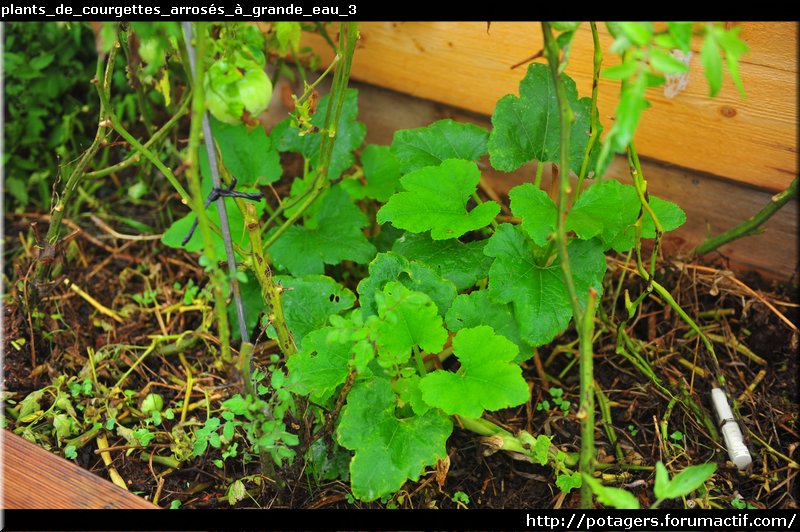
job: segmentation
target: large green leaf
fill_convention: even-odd
[[[408,173],[426,166],[437,166],[446,159],[459,159],[477,161],[487,150],[488,131],[476,125],[457,122],[450,119],[444,119],[422,128],[396,131],[391,149],[401,165],[403,173]]]
[[[458,290],[464,290],[474,285],[479,279],[484,278],[491,263],[491,259],[482,254],[486,241],[475,241],[464,244],[456,239],[446,240],[433,240],[426,234],[406,233],[395,241],[392,251],[404,256],[411,261],[417,260],[433,268],[440,276],[453,282]]]
[[[362,280],[357,287],[360,305],[366,317],[376,313],[375,294],[382,290],[386,283],[397,280],[410,289],[427,294],[434,301],[441,316],[445,315],[457,293],[455,285],[450,281],[441,277],[434,269],[423,263],[411,261],[396,253],[391,252],[378,254],[369,267],[369,276]]]
[[[492,117],[493,128],[489,136],[488,147],[492,167],[503,171],[513,171],[529,161],[560,162],[560,127],[559,108],[551,71],[547,65],[531,64],[519,87],[519,96],[507,95],[498,101]],[[575,82],[563,73],[562,78],[566,90],[567,98],[575,116],[570,132],[570,169],[579,172],[588,142],[590,129],[591,105],[590,97],[578,100]],[[598,142],[592,150],[592,158],[596,157]]]
[[[456,297],[446,316],[447,327],[451,331],[456,332],[462,329],[475,327],[483,325],[489,326],[497,333],[512,341],[520,349],[515,361],[519,362],[529,359],[533,354],[533,349],[521,339],[519,327],[515,318],[511,304],[494,302],[490,297],[487,290],[477,290],[467,294],[463,294]]]
[[[614,180],[605,180],[589,187],[579,198],[569,213],[567,219],[567,228],[583,239],[599,236],[603,242],[605,249],[612,248],[619,252],[626,252],[635,245],[635,225],[641,206],[635,188],[631,185],[624,185]],[[676,204],[651,196],[650,205],[666,232],[674,230],[685,222],[685,214]],[[655,226],[649,214],[643,215],[641,238],[655,238]]]
[[[324,273],[324,264],[337,264],[344,260],[365,263],[369,262],[375,254],[375,248],[366,238],[361,229],[368,224],[366,217],[351,201],[347,193],[338,186],[329,190],[316,215],[303,226],[292,226],[273,244],[269,250],[276,265],[285,268],[294,276]]]
[[[347,89],[339,122],[336,126],[336,137],[328,172],[328,177],[332,180],[339,178],[344,171],[354,165],[355,159],[353,152],[363,142],[366,132],[366,128],[364,124],[356,120],[358,114],[357,89]],[[288,119],[274,127],[272,134],[277,140],[277,148],[281,151],[290,151],[300,153],[310,160],[312,169],[318,164],[322,132],[311,132],[301,136],[298,128],[291,126]],[[319,100],[317,111],[311,119],[311,124],[319,129],[324,126],[330,95],[326,95]]]
[[[521,226],[536,245],[543,246],[555,229],[557,214],[557,208],[555,204],[545,191],[529,183],[525,183],[514,188],[509,192],[510,206],[514,215],[522,219]]]
[[[449,418],[432,409],[423,415],[400,419],[395,416],[395,395],[389,382],[382,379],[375,379],[368,382],[356,384],[348,396],[347,403],[343,410],[337,432],[339,444],[355,452],[350,467],[353,494],[361,500],[370,501],[399,490],[408,479],[418,480],[423,470],[446,456],[446,441],[452,431],[452,424]]]
[[[301,278],[297,278],[286,276],[275,276],[273,280],[285,288],[282,297],[283,310],[287,325],[295,340],[299,344],[308,333],[326,325],[329,316],[343,311],[352,307],[355,301],[355,296],[352,292],[329,277],[318,275],[312,275]],[[266,332],[271,339],[277,337],[274,328],[270,326]]]
[[[394,281],[386,284],[382,291],[375,294],[376,303],[379,320],[373,328],[373,337],[378,348],[378,362],[386,367],[405,364],[410,358],[413,348],[419,346],[422,350],[432,353],[441,351],[448,337],[437,309],[430,297],[423,293],[410,290],[398,282]]]
[[[385,205],[378,211],[377,218],[379,223],[391,222],[395,226],[416,233],[430,230],[433,240],[440,240],[456,238],[469,231],[479,229],[489,224],[500,211],[500,206],[492,201],[475,206],[471,211],[467,210],[466,205],[471,195],[475,193],[480,179],[480,172],[474,162],[453,159],[449,159],[436,166],[427,166],[401,177],[401,183],[405,191],[393,195]]]
[[[399,164],[388,146],[367,145],[361,155],[364,183],[357,179],[344,179],[341,186],[355,199],[371,198],[385,203],[389,198],[399,187],[399,182],[401,174]]]
[[[533,258],[537,252],[534,244],[526,238],[521,228],[502,223],[490,239],[484,251],[488,255],[496,258],[489,272],[489,295],[496,301],[502,303],[512,303],[522,338],[536,347],[550,341],[567,327],[572,316],[572,308],[567,290],[564,284],[560,263],[557,259],[549,264],[541,265]],[[568,249],[575,287],[581,304],[585,305],[589,287],[593,287],[598,293],[602,293],[602,278],[606,268],[606,264],[601,243],[597,240],[583,241],[570,242]]]
[[[503,336],[496,335],[490,326],[480,326],[459,331],[453,340],[453,351],[462,366],[457,373],[441,370],[430,373],[421,379],[419,386],[424,400],[432,406],[438,407],[448,414],[456,414],[479,419],[485,410],[492,411],[525,403],[529,398],[529,389],[520,368],[514,361],[518,353],[518,347]]]
[[[282,171],[278,151],[273,145],[271,138],[267,136],[265,130],[260,126],[250,130],[243,124],[232,125],[221,122],[212,117],[211,122],[214,138],[219,147],[224,165],[237,180],[240,187],[257,186],[272,183],[280,179]]]
[[[295,392],[302,395],[309,395],[314,402],[321,404],[328,400],[333,394],[338,386],[342,385],[345,381],[349,372],[349,365],[352,358],[351,347],[348,343],[327,340],[330,334],[335,330],[331,327],[326,327],[311,332],[304,337],[301,345],[302,349],[287,359],[286,363],[289,370],[289,378]]]

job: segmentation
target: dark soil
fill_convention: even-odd
[[[739,400],[741,420],[755,464],[745,472],[737,471],[699,417],[681,406],[689,396],[708,414],[714,363],[687,325],[657,298],[648,298],[626,328],[662,385],[681,399],[673,402],[616,350],[616,334],[605,332],[596,340],[595,379],[610,404],[610,424],[606,426],[598,409],[596,442],[606,484],[628,487],[645,506],[652,502],[653,463],[662,459],[674,473],[689,465],[714,459],[720,466],[704,504],[727,509],[737,497],[758,508],[796,508],[798,503],[797,466],[798,431],[797,335],[776,311],[795,326],[799,323],[796,279],[780,285],[743,273],[737,281],[718,266],[664,261],[657,276],[683,308],[715,337],[716,354],[730,394]],[[161,307],[182,301],[174,283],[205,285],[206,279],[194,256],[164,248],[159,242],[116,239],[84,216],[79,220],[82,230],[64,249],[53,283],[35,288],[36,261],[31,221],[46,227],[46,216],[6,215],[6,254],[3,336],[3,389],[8,400],[19,402],[30,393],[53,383],[61,375],[74,376],[90,367],[89,354],[112,348],[114,354],[96,365],[97,378],[111,385],[142,353],[130,346],[148,346],[152,334],[176,334],[200,325],[201,311],[162,315],[133,300],[133,295],[156,289]],[[470,508],[578,507],[577,489],[566,496],[556,488],[553,470],[500,453],[490,454],[476,435],[457,428],[448,445],[450,467],[442,485],[433,473],[407,485],[390,501],[363,504],[351,499],[347,481],[315,482],[299,459],[279,473],[287,485],[279,491],[272,482],[245,482],[249,496],[234,505],[238,507],[337,508],[367,507],[456,508],[455,492],[468,494]],[[145,459],[138,448],[127,454],[126,442],[109,433],[114,465],[131,490],[167,508],[176,499],[183,508],[230,508],[226,493],[233,479],[260,473],[256,461],[227,460],[223,469],[211,463],[221,455],[211,448],[203,458],[185,461],[177,470]],[[532,390],[531,404],[497,413],[493,419],[507,429],[549,434],[560,448],[571,452],[579,448],[578,377],[574,334],[570,330],[524,365]],[[133,371],[123,387],[136,392],[137,403],[150,391],[159,391],[166,406],[182,395],[185,375],[177,356],[152,354]],[[203,399],[198,389],[208,392],[212,410],[234,392],[225,371],[210,362],[215,339],[209,338],[184,352],[195,373],[196,386],[192,401]],[[130,309],[122,324],[104,316],[63,282],[66,278],[111,309]],[[92,442],[78,449],[77,464],[107,479],[109,475]],[[59,454],[63,453],[47,423],[23,434]],[[605,292],[606,309],[612,308],[613,292],[626,267],[620,260],[610,259],[612,274]],[[537,408],[557,387],[572,405],[564,412],[550,400],[549,408]],[[126,215],[162,228],[150,206]],[[621,285],[633,298],[647,287],[627,274]],[[258,344],[256,365],[263,365],[275,347],[269,342]],[[737,341],[767,362],[757,363],[736,350]],[[626,314],[621,294],[616,303],[617,318]],[[168,450],[168,437],[147,451]],[[201,421],[205,418],[205,406],[191,413]],[[174,423],[165,419],[162,431],[169,433]],[[8,417],[7,430],[18,428],[14,419]],[[82,405],[90,409],[93,400],[84,397]],[[706,373],[692,374],[691,364]],[[683,507],[679,500],[664,504]]]

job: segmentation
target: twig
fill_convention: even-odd
[[[108,471],[111,481],[116,485],[126,490],[128,490],[126,483],[114,466],[109,452],[107,451],[108,443],[105,435],[98,434],[96,438],[97,445],[102,459]]]
[[[69,287],[72,291],[76,293],[103,314],[113,319],[119,323],[123,323],[124,322],[123,318],[114,311],[103,305],[83,290],[78,286],[71,282],[68,278],[64,278],[64,284]]]
[[[787,189],[780,193],[773,196],[768,203],[755,215],[730,229],[715,237],[710,237],[694,249],[693,254],[702,255],[715,250],[721,246],[739,238],[759,234],[759,227],[778,211],[778,210],[790,200],[797,195],[798,178],[796,176]]]

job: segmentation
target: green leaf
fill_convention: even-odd
[[[356,120],[358,113],[358,91],[354,89],[347,89],[339,122],[336,126],[336,137],[328,172],[329,179],[333,180],[338,179],[345,170],[353,166],[355,162],[353,152],[363,142],[366,132],[366,126]],[[277,141],[277,146],[280,151],[290,151],[300,153],[310,160],[312,169],[318,165],[321,136],[328,133],[322,131],[310,133],[301,136],[298,128],[289,125],[288,119],[272,129]],[[311,124],[320,129],[324,127],[330,94],[321,98],[317,106],[318,110],[311,119]]]
[[[737,27],[730,30],[726,30],[722,28],[717,28],[717,35],[720,47],[724,50],[727,64],[728,70],[742,98],[746,97],[738,67],[740,57],[744,54],[749,51],[749,47],[738,37],[741,27]]]
[[[400,164],[403,173],[408,173],[427,166],[437,166],[447,159],[459,159],[471,161],[477,161],[487,150],[487,143],[488,133],[485,129],[475,125],[458,122],[450,119],[444,119],[422,128],[396,131],[394,137],[391,149]]]
[[[271,138],[267,136],[265,130],[260,126],[250,130],[243,124],[232,125],[219,121],[212,116],[211,121],[214,138],[221,152],[223,163],[228,170],[237,180],[237,187],[254,187],[272,183],[280,179],[282,172],[278,151],[273,145]]]
[[[619,509],[639,509],[640,505],[639,501],[634,495],[627,491],[622,489],[604,486],[597,480],[588,475],[583,474],[583,481],[589,485],[600,503],[606,506],[610,506]]]
[[[338,387],[344,383],[349,372],[349,364],[352,357],[350,345],[336,340],[328,341],[329,334],[335,330],[331,327],[326,327],[311,332],[304,337],[302,343],[302,349],[287,359],[286,365],[289,370],[289,379],[294,391],[302,395],[309,395],[314,402],[322,404],[330,398]]]
[[[519,97],[507,94],[497,104],[492,117],[493,128],[489,136],[488,147],[492,167],[510,173],[529,161],[552,162],[560,161],[560,128],[559,107],[551,72],[547,65],[531,63],[525,77],[519,84]],[[577,173],[581,167],[589,137],[591,110],[591,98],[578,99],[575,82],[567,76],[562,74],[568,101],[575,115],[575,120],[571,127],[571,138],[569,160],[571,169]],[[597,151],[593,148],[592,160],[596,158]]]
[[[398,379],[395,383],[394,388],[400,400],[411,405],[414,414],[419,415],[423,415],[432,408],[424,400],[419,385],[421,378],[419,375],[415,374],[408,377]]]
[[[427,294],[434,301],[441,316],[445,315],[457,293],[455,285],[450,281],[441,277],[434,269],[423,263],[415,261],[411,261],[396,253],[390,252],[378,254],[369,267],[369,276],[361,281],[357,287],[360,305],[366,317],[377,313],[375,302],[375,294],[382,290],[387,282],[397,280],[410,289]]]
[[[715,33],[711,27],[706,33],[701,50],[701,57],[709,87],[709,94],[712,98],[718,93],[722,85],[722,80],[723,76],[722,69],[722,63],[719,46]]]
[[[369,224],[366,217],[356,206],[351,203],[348,195],[341,187],[335,186],[327,192],[316,216],[306,222],[306,226],[292,226],[268,249],[277,265],[286,269],[294,276],[323,273],[325,264],[337,264],[345,259],[359,263],[369,262],[375,254],[375,248],[366,238],[361,229]]]
[[[396,227],[416,233],[431,230],[431,237],[435,240],[456,238],[470,231],[482,228],[489,224],[500,211],[500,206],[492,201],[481,204],[468,211],[466,205],[470,198],[476,191],[480,176],[480,172],[474,162],[452,159],[447,159],[438,166],[427,166],[401,177],[401,183],[405,191],[393,195],[389,200],[377,213],[377,221],[381,223],[390,222]]]
[[[417,346],[430,353],[439,353],[449,337],[435,306],[430,297],[423,293],[410,290],[395,280],[386,284],[382,291],[375,294],[378,316],[380,320],[375,326],[373,337],[378,347],[378,362],[385,367],[404,364],[409,360],[413,347]]]
[[[301,33],[301,26],[299,22],[275,22],[275,33],[281,53],[285,54],[298,49],[300,43]]]
[[[287,325],[295,340],[299,344],[308,333],[326,325],[329,316],[340,313],[344,310],[351,308],[355,302],[355,296],[352,292],[329,277],[316,275],[299,278],[295,278],[287,276],[274,276],[275,282],[281,284],[285,290],[282,296],[283,310]],[[278,338],[273,326],[269,326],[267,333],[270,338]]]
[[[464,244],[456,239],[446,240],[432,240],[428,234],[416,234],[407,232],[395,241],[392,251],[404,256],[411,261],[416,260],[429,266],[440,276],[453,282],[458,291],[464,290],[472,286],[480,279],[486,276],[486,272],[491,264],[491,259],[485,256],[483,251],[486,241],[474,241]]]
[[[653,30],[652,23],[648,22],[619,22],[619,27],[631,41],[640,46],[643,46],[649,44],[653,35]]]
[[[639,71],[640,65],[633,57],[629,57],[626,61],[617,65],[607,68],[602,71],[602,77],[607,79],[616,80],[624,80],[628,79],[634,75]]]
[[[475,327],[483,325],[490,326],[496,333],[505,337],[518,346],[519,353],[514,361],[521,362],[530,358],[533,354],[533,350],[521,339],[517,322],[510,304],[492,301],[487,290],[477,290],[467,294],[463,294],[456,297],[446,316],[446,322],[449,330],[456,332],[462,329]]]
[[[510,204],[511,209],[515,216],[522,218],[521,226],[536,245],[541,246],[545,245],[548,239],[555,229],[557,214],[557,206],[545,191],[529,183],[525,183],[514,188],[509,192]]]
[[[342,187],[355,199],[362,199],[366,197],[376,199],[381,202],[386,202],[392,194],[397,191],[401,174],[399,164],[388,146],[368,145],[364,149],[361,155],[361,161],[363,169],[365,184],[356,179],[345,178],[342,182]]]
[[[576,471],[568,475],[566,474],[559,474],[556,479],[556,484],[559,489],[564,493],[569,493],[573,489],[581,487],[582,483],[582,478],[581,473]]]
[[[441,370],[430,373],[421,379],[419,386],[425,401],[451,415],[456,414],[479,419],[485,410],[492,411],[525,403],[530,395],[528,386],[522,375],[521,368],[513,362],[519,352],[517,346],[507,339],[494,333],[491,327],[480,326],[459,331],[453,339],[453,351],[461,366],[457,373]]]
[[[559,260],[541,266],[534,258],[536,251],[533,243],[524,236],[523,229],[503,223],[489,240],[484,252],[495,259],[489,273],[489,295],[496,301],[502,303],[512,303],[522,338],[536,347],[550,341],[567,327],[572,316],[572,309],[568,293],[564,284]],[[585,305],[589,287],[593,287],[598,293],[602,293],[602,279],[606,265],[601,243],[596,240],[584,241],[570,242],[568,249],[576,291],[581,305]]]
[[[641,206],[635,188],[631,185],[625,185],[610,179],[592,185],[580,196],[567,216],[567,228],[584,240],[600,235],[605,249],[612,248],[619,252],[626,252],[635,245],[635,225]],[[685,213],[675,204],[650,195],[650,205],[666,232],[674,230],[685,222]],[[641,238],[655,238],[655,227],[652,219],[646,212],[643,216]]]
[[[676,204],[650,195],[650,206],[661,224],[664,231],[668,232],[678,228],[684,224],[686,220],[686,213]],[[655,238],[655,226],[652,218],[646,212],[642,222],[642,238]]]
[[[692,29],[695,22],[667,22],[667,26],[670,34],[679,48],[684,52],[689,52],[691,47]]]
[[[676,498],[689,495],[693,491],[697,489],[701,486],[713,475],[716,470],[717,465],[713,462],[700,465],[692,466],[686,468],[673,478],[669,482],[666,486],[662,486],[661,493],[656,493],[656,498],[663,499]]]
[[[353,494],[361,500],[370,501],[399,490],[408,479],[417,481],[426,467],[431,466],[446,456],[446,441],[452,431],[452,424],[449,418],[432,409],[424,415],[400,419],[395,416],[395,395],[389,382],[382,379],[376,379],[366,383],[357,383],[348,396],[347,403],[343,410],[337,432],[337,438],[341,446],[355,451],[350,467]]]
[[[68,415],[63,413],[59,413],[54,416],[53,421],[53,427],[55,431],[56,436],[59,441],[65,438],[68,438],[72,433],[72,422]]]
[[[650,52],[650,63],[653,68],[667,74],[681,74],[689,71],[689,67],[685,64],[667,52],[658,48],[653,48]]]
[[[655,466],[655,478],[653,487],[655,496],[659,499],[668,498],[664,495],[668,492],[668,488],[670,481],[669,473],[664,465],[661,461],[658,461]]]
[[[610,150],[613,150],[618,153],[623,151],[631,141],[641,118],[641,113],[650,105],[645,96],[647,85],[647,77],[641,70],[638,76],[623,85],[619,102],[617,107],[614,125],[606,140]]]

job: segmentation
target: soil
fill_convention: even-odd
[[[596,339],[595,379],[610,403],[610,423],[607,427],[598,411],[596,444],[606,483],[629,488],[645,506],[651,504],[653,473],[647,467],[662,459],[674,473],[689,465],[714,459],[720,467],[704,504],[728,509],[738,498],[757,508],[798,508],[798,382],[797,333],[779,316],[798,326],[797,278],[773,283],[746,273],[735,279],[720,265],[661,260],[656,277],[691,316],[715,338],[716,355],[730,395],[739,399],[741,420],[755,464],[746,471],[737,471],[699,418],[681,406],[689,396],[707,413],[714,364],[688,326],[657,298],[647,298],[627,329],[663,387],[682,398],[673,402],[616,349],[616,335],[605,331]],[[163,247],[157,240],[122,240],[83,215],[72,225],[83,229],[58,252],[53,283],[35,290],[36,257],[31,222],[47,227],[47,216],[7,214],[3,338],[5,398],[15,402],[65,376],[73,376],[90,367],[89,355],[114,345],[114,355],[96,365],[97,378],[109,384],[142,353],[127,346],[149,346],[149,334],[175,334],[201,325],[199,311],[163,317],[132,298],[154,288],[163,307],[183,299],[175,284],[208,282],[195,256]],[[278,490],[273,482],[245,482],[248,493],[235,507],[290,508],[351,508],[356,507],[457,508],[456,492],[467,494],[470,508],[541,508],[578,507],[577,489],[566,495],[556,489],[553,471],[500,452],[491,455],[476,435],[457,428],[448,444],[449,469],[442,485],[432,472],[409,484],[391,500],[366,504],[351,499],[348,482],[340,480],[317,482],[305,471],[300,460],[278,472],[286,486]],[[492,419],[510,430],[549,434],[560,448],[570,452],[579,449],[578,378],[574,332],[568,331],[523,366],[533,394],[530,404],[496,413]],[[124,448],[112,453],[114,465],[131,490],[167,508],[177,499],[183,508],[230,508],[226,491],[233,479],[260,473],[255,462],[227,460],[221,469],[213,463],[221,454],[212,448],[201,458],[185,461],[178,470],[148,462],[137,448],[128,454]],[[150,391],[159,391],[166,406],[182,395],[185,374],[176,355],[152,355],[135,368],[124,387],[136,391],[139,402]],[[210,394],[213,409],[232,392],[225,370],[208,362],[216,340],[211,337],[184,352],[193,365],[197,384]],[[91,443],[78,449],[76,463],[106,479],[108,471]],[[109,308],[131,310],[121,324],[102,314],[64,282],[66,278]],[[164,227],[163,213],[146,204],[129,208],[125,215],[156,227]],[[605,291],[606,309],[613,308],[611,299],[626,268],[622,258],[611,258],[609,283]],[[25,435],[59,454],[64,453],[47,425]],[[648,287],[626,274],[620,286],[634,297]],[[264,340],[257,347],[256,365],[264,365],[275,346]],[[570,406],[564,410],[556,406],[549,391],[559,387]],[[765,360],[760,363],[744,356],[738,342]],[[626,314],[622,294],[614,307],[618,317]],[[125,446],[126,442],[109,432],[109,446]],[[162,431],[169,432],[175,421],[164,420]],[[663,507],[683,507],[683,501],[669,501]],[[16,429],[15,419],[7,418],[8,430]],[[203,420],[205,407],[192,414]],[[692,373],[693,364],[705,373]],[[538,407],[547,398],[550,407]]]

